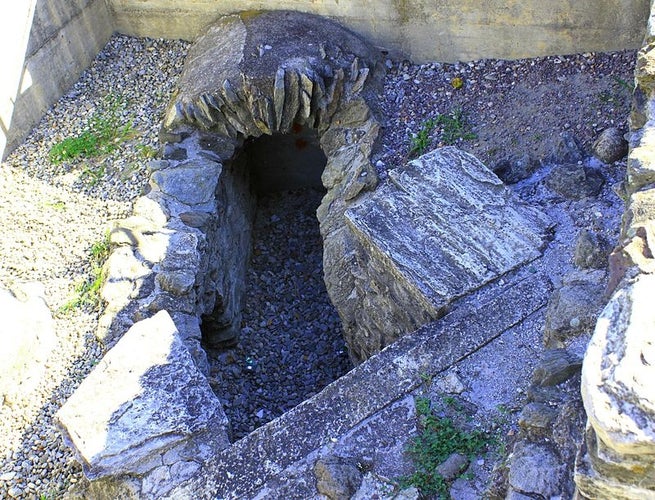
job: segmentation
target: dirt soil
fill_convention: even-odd
[[[492,169],[501,161],[524,157],[544,163],[554,158],[559,138],[564,131],[572,134],[587,152],[600,132],[609,127],[617,127],[626,132],[633,81],[635,50],[610,53],[589,53],[567,56],[557,56],[513,61],[485,60],[465,63],[412,65],[408,63],[391,64],[382,97],[382,108],[387,118],[380,141],[382,145],[377,159],[379,167],[392,168],[408,156],[411,134],[418,133],[429,119],[461,110],[462,133],[473,133],[476,138],[454,140],[455,145],[474,154]],[[436,127],[431,134],[428,149],[445,144],[442,128]]]

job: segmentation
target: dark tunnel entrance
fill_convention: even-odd
[[[221,349],[209,349],[211,385],[219,398],[230,421],[233,441],[239,439],[255,429],[299,404],[345,373],[352,367],[343,337],[340,319],[328,296],[323,279],[322,246],[316,212],[325,191],[320,179],[326,162],[314,130],[294,125],[291,133],[249,139],[227,168],[236,174],[245,172],[256,207],[252,221],[252,249],[246,273],[246,290],[242,303],[241,329],[237,344]]]

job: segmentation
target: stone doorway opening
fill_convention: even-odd
[[[295,123],[289,134],[266,135],[246,140],[232,161],[225,162],[223,175],[229,174],[236,179],[231,184],[247,181],[251,200],[239,205],[249,212],[241,220],[249,220],[253,227],[246,232],[251,236],[250,255],[246,259],[244,296],[241,303],[239,336],[219,350],[207,347],[210,380],[230,422],[232,440],[237,440],[304,401],[347,372],[352,366],[349,360],[338,313],[329,299],[323,278],[322,242],[316,212],[326,191],[320,180],[327,160],[321,149],[316,130]],[[213,320],[203,317],[203,334],[207,344],[211,344]]]

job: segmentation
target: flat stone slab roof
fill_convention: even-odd
[[[451,146],[432,151],[389,173],[390,182],[361,203],[355,205],[346,212],[347,223],[371,255],[384,262],[386,268],[393,270],[394,277],[405,282],[438,310],[455,299],[540,256],[547,230],[552,224],[544,214],[519,202],[497,176],[472,155]]]

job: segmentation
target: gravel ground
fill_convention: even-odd
[[[0,215],[4,221],[0,249],[0,284],[5,287],[36,280],[44,284],[49,307],[56,313],[75,293],[75,287],[90,274],[89,252],[93,244],[101,240],[112,221],[129,214],[132,200],[144,190],[148,157],[156,144],[160,118],[182,66],[188,43],[139,39],[116,35],[71,90],[53,107],[25,141],[1,166]],[[408,134],[418,132],[427,119],[461,108],[466,129],[478,138],[455,143],[476,154],[489,165],[527,154],[538,162],[547,160],[561,131],[570,131],[587,150],[598,132],[610,125],[625,126],[635,53],[630,51],[612,54],[590,54],[508,62],[489,60],[455,65],[392,63],[380,103],[387,117],[375,159],[382,175],[409,156]],[[233,421],[235,439],[297,403],[349,369],[335,314],[327,300],[320,277],[320,244],[311,214],[319,195],[308,190],[301,198],[287,192],[261,201],[255,249],[242,345],[231,351],[211,354],[220,362],[231,361],[232,371],[214,371],[212,384],[228,385],[227,395],[221,396]],[[58,344],[51,354],[41,387],[17,401],[4,401],[0,409],[0,498],[55,497],[83,478],[80,469],[52,425],[52,416],[101,356],[104,348],[93,339],[99,312],[88,304],[65,313],[57,313],[55,320]],[[130,101],[120,118],[134,122],[135,133],[117,151],[102,159],[52,165],[48,160],[48,151],[55,142],[80,133],[109,93],[124,96]],[[439,126],[428,136],[433,147],[445,142]],[[298,233],[286,234],[287,227],[296,227]],[[288,369],[277,369],[281,359]]]
[[[329,300],[322,277],[322,244],[315,212],[323,195],[321,191],[308,189],[260,195],[253,237],[254,243],[253,256],[248,274],[248,289],[244,313],[244,327],[238,347],[221,352],[212,353],[212,385],[216,387],[232,426],[232,438],[236,440],[302,402],[348,371],[351,367],[336,310]]]
[[[132,200],[141,193],[146,183],[147,147],[156,147],[160,119],[182,66],[188,44],[175,41],[154,41],[115,36],[66,95],[58,101],[28,137],[0,167],[0,216],[3,221],[3,233],[0,239],[0,286],[10,287],[15,283],[38,281],[44,285],[47,303],[54,314],[57,343],[48,360],[45,375],[39,388],[17,401],[4,401],[0,409],[0,498],[54,498],[82,478],[81,470],[54,427],[52,416],[102,355],[103,349],[94,338],[99,312],[89,304],[63,313],[56,312],[76,296],[76,286],[85,281],[91,272],[89,256],[94,243],[102,241],[112,222],[130,214]],[[121,121],[134,123],[134,136],[117,151],[107,157],[86,161],[52,165],[47,158],[51,146],[65,138],[80,134],[107,95],[124,96],[129,104],[121,112]]]

